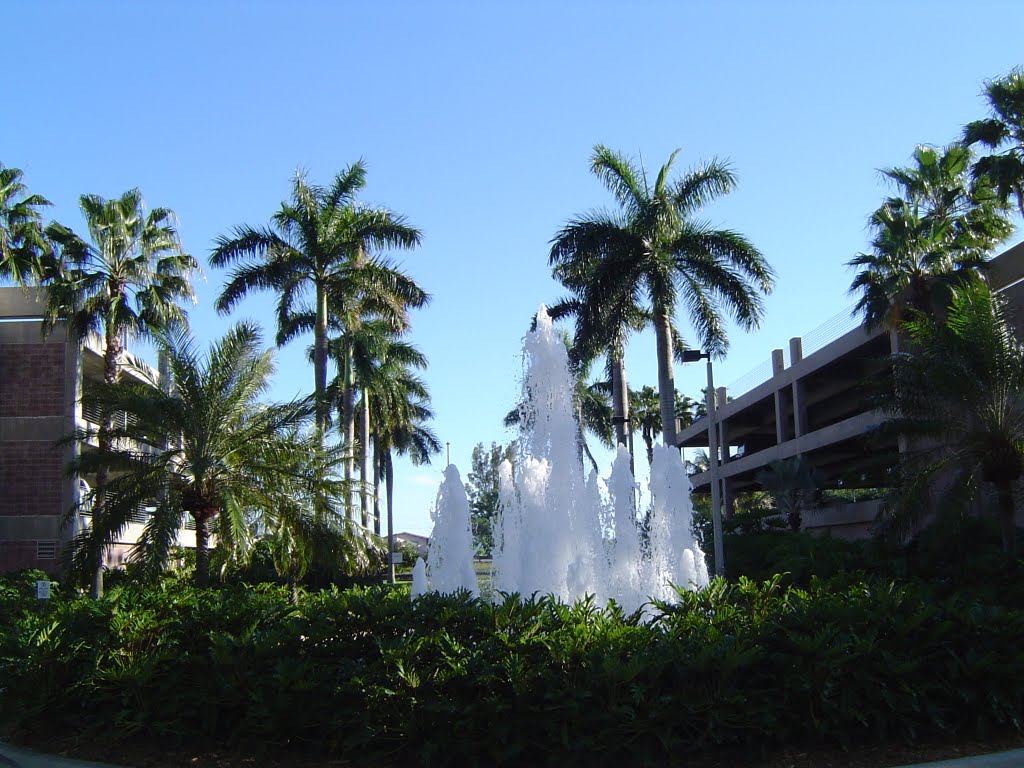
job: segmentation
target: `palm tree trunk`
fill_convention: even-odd
[[[94,600],[102,597],[104,589],[104,558],[105,542],[95,536],[104,528],[103,521],[108,475],[106,467],[101,465],[96,472],[92,512],[93,548],[93,568],[90,595]],[[104,380],[105,385],[112,385],[117,382],[121,352],[120,336],[113,324],[108,322],[105,327]],[[100,416],[99,432],[97,437],[99,452],[103,455],[111,455],[113,443],[110,433],[112,426],[112,415],[107,406],[103,404]]]
[[[595,458],[592,453],[587,442],[585,432],[583,425],[583,416],[581,407],[577,406],[576,412],[577,434],[577,443],[580,450],[586,457],[592,466],[593,472],[599,474],[599,468]]]
[[[343,440],[348,449],[344,467],[344,477],[347,487],[350,489],[354,472],[355,430],[355,392],[350,351],[346,348],[343,358],[343,400],[342,404],[343,434]],[[353,496],[351,490],[346,493],[346,513],[349,519],[355,519]]]
[[[373,462],[373,504],[374,532],[376,536],[381,536],[380,494],[381,472],[380,437],[375,433],[372,439],[372,444],[374,449]]]
[[[396,582],[395,574],[395,567],[392,558],[394,547],[393,500],[393,463],[390,448],[384,452],[384,461],[386,496],[387,526],[388,536],[388,576],[390,585]]]
[[[1015,566],[1017,557],[1016,536],[1016,523],[1015,518],[1016,512],[1013,494],[1013,485],[1009,482],[1001,482],[996,485],[999,508],[1001,533],[1004,552],[1011,567]]]
[[[204,588],[208,585],[209,577],[209,524],[210,514],[205,510],[192,512],[196,525],[196,568],[194,576],[195,587]]]
[[[327,301],[327,295],[325,286],[318,282],[316,289],[316,314],[314,332],[314,365],[316,408],[315,423],[322,442],[324,438],[327,424],[327,404],[326,400],[327,380],[327,358],[328,354],[327,321],[328,314]]]
[[[624,361],[621,357],[613,355],[610,360],[613,420],[616,446],[621,445],[628,447],[627,429],[629,414],[628,391]]]
[[[676,439],[674,397],[674,377],[672,365],[672,332],[667,312],[662,308],[655,309],[654,323],[657,347],[658,383],[663,444],[676,446]]]
[[[361,480],[360,489],[361,514],[363,527],[369,530],[370,524],[369,496],[368,492],[369,474],[368,462],[370,453],[370,424],[369,395],[364,386],[362,394],[362,410],[360,422],[359,455],[360,464],[359,468]]]
[[[298,580],[298,568],[294,554],[289,557],[289,564],[287,578],[289,593],[289,601],[292,606],[297,606],[299,601]]]

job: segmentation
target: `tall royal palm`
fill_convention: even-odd
[[[433,416],[426,407],[430,399],[428,390],[417,372],[427,369],[427,358],[416,346],[403,339],[400,335],[378,325],[376,332],[371,332],[359,347],[355,357],[357,374],[362,395],[360,404],[363,414],[363,430],[360,442],[373,447],[373,531],[380,536],[380,482],[385,479],[386,469],[383,453],[392,443],[395,424],[418,419],[424,422]],[[418,405],[424,406],[422,411],[408,410]]]
[[[48,299],[43,328],[49,331],[59,322],[65,322],[69,336],[80,340],[95,332],[103,339],[104,382],[114,384],[119,377],[119,365],[125,343],[133,338],[148,337],[174,323],[185,323],[186,315],[179,302],[194,299],[190,278],[198,266],[194,258],[182,250],[172,210],[158,207],[147,212],[141,193],[135,188],[112,200],[93,195],[80,196],[80,205],[91,241],[85,240],[64,225],[53,222],[44,231],[56,249],[55,264],[46,276]],[[107,528],[103,520],[107,474],[103,468],[97,473],[92,514],[92,526],[99,532]],[[92,595],[100,596],[103,584],[102,541],[96,538],[97,549],[91,553],[93,573]],[[111,410],[101,410],[98,440],[100,450],[111,450]]]
[[[341,270],[331,280],[328,294],[328,309],[338,335],[329,341],[329,353],[333,356],[337,370],[336,386],[341,420],[340,430],[343,440],[349,446],[356,446],[355,422],[356,391],[362,387],[359,377],[359,366],[365,373],[367,356],[373,356],[373,347],[392,334],[400,334],[410,328],[408,309],[421,308],[429,302],[430,296],[410,277],[384,258],[366,258],[361,254],[345,269]],[[361,466],[365,467],[367,441],[365,433],[360,443]],[[352,479],[352,465],[356,452],[350,450],[350,458],[346,465],[346,479]],[[301,327],[303,320],[297,316],[291,328]],[[364,433],[369,425],[364,418]],[[309,324],[313,318],[306,318],[304,323]],[[363,416],[368,415],[364,407]],[[365,515],[365,493],[363,509]]]
[[[394,476],[393,454],[407,455],[414,464],[429,464],[432,456],[440,452],[442,444],[427,424],[434,416],[429,404],[429,394],[424,383],[415,373],[414,369],[420,367],[417,362],[403,363],[397,355],[381,366],[371,389],[377,395],[370,403],[378,473],[384,476],[386,507],[388,546],[389,553],[394,552],[394,510],[393,506]],[[389,563],[389,580],[394,582],[394,563]]]
[[[22,285],[37,281],[42,275],[41,258],[47,249],[41,222],[40,208],[50,205],[49,201],[37,194],[29,194],[22,180],[24,176],[19,169],[5,167],[0,163],[0,279],[9,280]]]
[[[660,400],[658,392],[651,386],[645,386],[638,392],[630,392],[630,398],[633,402],[633,411],[634,415],[633,424],[640,432],[646,448],[646,453],[649,465],[653,463],[654,447],[654,440],[661,431]]]
[[[598,356],[605,354],[608,388],[611,404],[611,423],[613,430],[613,445],[630,445],[628,425],[630,418],[627,377],[624,358],[626,343],[630,334],[643,328],[651,318],[636,304],[634,295],[624,294],[618,297],[616,302],[601,302],[588,293],[587,289],[592,279],[597,262],[590,253],[580,252],[560,262],[554,269],[554,275],[571,293],[568,297],[562,298],[549,308],[550,316],[556,320],[573,317],[575,325],[572,342],[569,346],[570,364],[578,371],[585,371]],[[578,385],[582,378],[577,374]]]
[[[332,340],[332,351],[338,364],[339,373],[331,388],[341,397],[340,409],[344,412],[349,394],[357,388],[360,394],[357,421],[360,427],[358,437],[348,442],[356,444],[362,484],[360,493],[362,525],[367,528],[370,524],[369,497],[367,490],[370,483],[369,466],[375,423],[374,416],[388,418],[377,409],[375,401],[391,389],[391,380],[413,370],[424,370],[427,365],[426,357],[415,346],[401,338],[402,329],[396,330],[393,324],[382,318],[361,319],[356,331]],[[343,369],[349,366],[352,376],[346,376]],[[424,398],[428,397],[425,390],[420,394]]]
[[[914,151],[912,167],[885,169],[881,175],[896,187],[896,194],[886,199],[868,220],[872,232],[871,251],[860,254],[848,264],[859,269],[849,291],[860,294],[855,311],[862,313],[869,326],[899,327],[907,309],[933,314],[944,310],[951,288],[974,274],[985,262],[992,249],[1012,233],[1005,203],[1001,201],[987,178],[971,179],[971,151],[964,146],[953,145],[943,149],[923,145]]]
[[[553,319],[575,318],[574,338],[569,346],[570,363],[577,372],[576,398],[581,425],[598,436],[607,447],[622,445],[629,447],[632,471],[634,471],[632,434],[637,421],[631,410],[633,397],[628,387],[624,357],[626,342],[632,333],[641,330],[651,323],[651,313],[640,306],[633,294],[621,294],[615,302],[602,302],[586,291],[596,261],[582,256],[560,263],[553,274],[573,293],[550,306],[549,313]],[[606,381],[585,385],[583,375],[595,359],[604,354]],[[671,326],[675,360],[682,360],[684,348],[676,328]],[[579,438],[596,472],[596,465],[581,431]],[[598,397],[611,403],[606,415]],[[660,434],[660,410],[656,407]]]
[[[359,204],[355,197],[366,185],[366,167],[360,160],[338,174],[329,188],[309,184],[303,174],[296,174],[290,200],[281,204],[269,227],[259,229],[248,226],[237,227],[230,237],[218,237],[210,262],[214,267],[234,266],[216,304],[218,311],[226,312],[252,290],[270,290],[278,293],[278,344],[283,344],[297,333],[312,330],[314,337],[314,388],[317,404],[316,427],[323,435],[328,419],[327,385],[329,302],[333,283],[335,292],[365,256],[376,249],[411,248],[420,243],[420,231],[406,224],[404,218],[388,210]],[[307,302],[312,293],[312,306]]]
[[[649,305],[656,338],[662,432],[666,445],[675,443],[673,352],[675,348],[672,329],[677,307],[682,302],[702,347],[719,356],[729,347],[722,312],[727,312],[744,330],[758,326],[763,312],[760,296],[773,288],[773,272],[759,251],[743,236],[731,230],[716,229],[694,217],[704,205],[734,189],[737,180],[727,164],[713,160],[670,181],[669,176],[678,150],[671,155],[651,186],[642,167],[623,155],[598,144],[591,159],[591,169],[612,194],[620,208],[618,212],[596,211],[572,219],[554,238],[549,260],[554,266],[573,261],[590,261],[593,265],[584,294],[586,303],[595,307],[645,302]]]

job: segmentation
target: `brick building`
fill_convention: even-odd
[[[60,439],[96,420],[94,415],[83,413],[81,401],[82,381],[91,379],[102,380],[102,349],[100,341],[69,342],[64,328],[58,326],[47,338],[41,334],[41,319],[46,295],[44,289],[0,288],[0,572],[33,567],[52,573],[60,570],[62,549],[81,527],[89,523],[88,515],[69,515],[90,478],[66,477],[65,469],[79,448],[72,444],[59,444]],[[141,509],[138,517],[106,554],[107,565],[114,566],[124,562],[130,544],[136,541],[147,514]],[[128,353],[122,358],[122,374],[153,381],[159,378],[156,371]],[[193,531],[180,531],[179,543],[195,546]]]

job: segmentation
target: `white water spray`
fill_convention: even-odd
[[[457,468],[450,464],[445,471],[434,508],[431,514],[434,524],[428,548],[426,576],[430,588],[436,592],[451,593],[465,588],[476,596],[479,590],[473,564],[473,546],[468,499]]]
[[[674,598],[673,585],[695,589],[706,584],[709,578],[703,555],[692,535],[691,489],[677,448],[656,446],[649,490],[653,501],[641,515],[636,508],[636,484],[629,468],[629,453],[620,445],[607,482],[606,499],[593,472],[586,478],[580,455],[580,437],[573,404],[574,381],[568,365],[567,349],[552,329],[552,321],[542,305],[535,327],[523,344],[526,373],[523,384],[522,434],[515,468],[506,461],[500,467],[498,517],[492,566],[494,590],[524,595],[551,594],[567,602],[593,595],[601,603],[613,599],[629,612],[640,608],[652,598],[671,602]],[[442,592],[465,586],[466,570],[461,564],[456,568],[462,577],[434,575],[436,555],[442,563],[437,573],[455,574],[454,562],[464,563],[472,550],[468,536],[468,504],[453,466],[446,473],[434,512],[435,528],[430,547],[430,588]]]

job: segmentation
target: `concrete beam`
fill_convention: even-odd
[[[814,508],[803,511],[804,528],[810,528],[868,522],[875,520],[882,508],[884,501],[877,499],[840,505],[832,505]]]
[[[55,442],[70,433],[65,430],[64,418],[60,416],[40,416],[38,417],[0,417],[0,441],[36,441]]]
[[[753,404],[767,398],[772,398],[779,389],[790,387],[794,381],[807,376],[833,364],[839,359],[854,352],[885,332],[878,329],[872,332],[866,331],[863,325],[847,333],[809,356],[782,370],[772,378],[745,393],[742,393],[723,405],[716,415],[722,419],[731,418],[748,409]],[[680,443],[707,429],[702,420],[694,423],[683,433],[678,436]]]
[[[992,259],[986,272],[986,278],[990,286],[995,290],[1001,290],[1014,283],[1024,278],[1024,241],[1004,252]]]
[[[862,435],[870,428],[884,421],[884,416],[876,410],[859,414],[840,422],[755,453],[736,458],[727,464],[719,467],[719,473],[722,478],[732,477],[740,474],[758,469],[777,459],[783,459],[810,452]],[[695,487],[709,483],[709,473],[705,472],[690,476],[691,484]]]
[[[57,515],[20,515],[18,516],[0,516],[0,540],[18,540],[59,539],[62,526],[61,517]]]
[[[38,287],[2,287],[0,291],[0,318],[17,319],[21,318],[38,320],[43,317],[47,301],[47,289]]]

